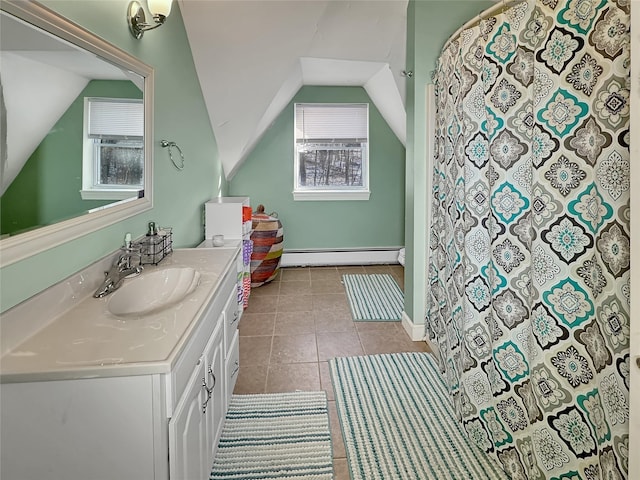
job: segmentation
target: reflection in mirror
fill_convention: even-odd
[[[37,3],[3,0],[0,13],[0,41],[2,70],[0,74],[0,127],[1,173],[0,223],[2,256],[0,262],[4,265],[120,220],[151,207],[151,149],[152,69],[129,55]],[[29,249],[13,247],[24,242],[35,241]],[[43,235],[49,236],[47,243],[41,240]]]

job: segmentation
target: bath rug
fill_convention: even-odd
[[[437,365],[428,353],[401,353],[369,356],[334,358],[329,363],[336,404],[352,480],[397,480],[434,479],[463,480],[476,479],[507,480],[508,477],[496,462],[470,441],[454,414],[454,409]]]
[[[343,280],[352,315],[353,321],[400,321],[404,305],[404,294],[392,276],[388,274],[344,274]]]
[[[233,395],[229,406],[214,463],[209,480],[289,479],[304,480],[333,480],[332,450],[326,393],[320,392],[296,392],[277,394]]]

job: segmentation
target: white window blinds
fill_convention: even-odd
[[[368,104],[295,104],[296,143],[310,142],[323,143],[365,143],[368,139]]]
[[[89,138],[102,138],[106,137],[120,139],[142,139],[144,128],[144,113],[142,100],[115,99],[107,98],[88,98],[88,105],[89,111],[88,134]]]

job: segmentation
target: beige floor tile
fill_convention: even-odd
[[[309,294],[313,293],[311,281],[309,280],[291,281],[281,283],[280,291],[280,295],[298,295]]]
[[[258,287],[251,287],[251,296],[275,295],[278,295],[280,291],[280,281],[273,281]]]
[[[278,312],[275,317],[275,326],[274,335],[295,335],[311,333],[315,333],[315,323],[311,312]]]
[[[365,354],[370,355],[391,353],[412,352],[424,352],[427,348],[425,342],[413,342],[405,332],[391,334],[386,332],[370,330],[372,331],[358,332]]]
[[[334,469],[334,480],[350,480],[350,475],[347,460],[346,458],[336,458],[333,463]]]
[[[310,269],[306,267],[300,267],[302,268],[294,267],[289,267],[281,269],[281,282],[297,281],[304,280],[310,280]]]
[[[389,265],[389,267],[393,275],[396,275],[402,277],[404,276],[404,268],[402,265],[398,264],[396,265]]]
[[[249,300],[248,306],[243,313],[267,313],[276,312],[277,305],[279,296],[273,295],[260,295],[256,296],[250,295]]]
[[[341,282],[334,280],[324,280],[311,280],[311,292],[314,294],[344,294],[345,292],[344,286]]]
[[[341,278],[341,273],[334,267],[322,267],[318,268],[312,268],[310,271],[311,282],[322,281],[332,281],[339,282]]]
[[[405,285],[403,276],[396,276],[394,273],[392,276],[398,285],[400,289],[404,292],[404,285]]]
[[[320,332],[316,334],[317,340],[319,361],[326,361],[334,357],[355,356],[364,354],[358,335],[354,332]]]
[[[370,274],[391,274],[392,270],[390,266],[391,265],[367,265],[363,268],[365,268],[365,273]]]
[[[272,336],[247,336],[241,338],[239,344],[240,362],[240,366],[264,365],[268,364],[271,352]]]
[[[312,295],[306,295],[278,295],[277,312],[307,312],[312,310]]]
[[[348,301],[345,293],[328,293],[326,294],[313,294],[313,310],[332,310],[349,311]]]
[[[340,274],[340,275],[349,274],[364,274],[365,270],[364,266],[360,265],[347,265],[343,266],[338,266],[337,269]]]
[[[319,368],[321,385],[321,389],[325,391],[327,395],[327,399],[330,401],[333,401],[335,397],[331,379],[330,369],[327,361],[323,361],[319,363]]]
[[[372,321],[359,321],[357,322],[353,322],[358,333],[375,331],[376,332],[382,332],[394,335],[406,334],[400,322]]]
[[[298,391],[316,391],[320,390],[320,384],[318,362],[306,363],[284,364],[270,365],[268,369],[266,393],[276,393]]]
[[[265,393],[268,365],[255,365],[253,366],[241,366],[236,384],[234,388],[234,394],[260,394]]]
[[[346,456],[345,446],[344,443],[338,413],[336,409],[335,401],[329,401],[328,406],[330,422],[330,428],[332,440],[333,452],[333,458],[342,458]]]
[[[348,311],[338,310],[321,310],[312,312],[312,316],[315,323],[316,332],[355,332],[355,322],[352,321],[350,312]]]
[[[316,343],[316,336],[313,334],[274,336],[273,340],[269,364],[300,363],[318,362],[317,348]]]
[[[274,334],[274,330],[276,317],[276,313],[250,313],[244,312],[240,320],[239,331],[241,336],[249,336],[272,335]]]

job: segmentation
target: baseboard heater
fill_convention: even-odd
[[[343,249],[319,249],[297,250],[284,250],[282,255],[281,262],[281,267],[306,266],[356,265],[393,264],[398,264],[399,251],[403,247],[386,247],[384,248],[365,248]]]

